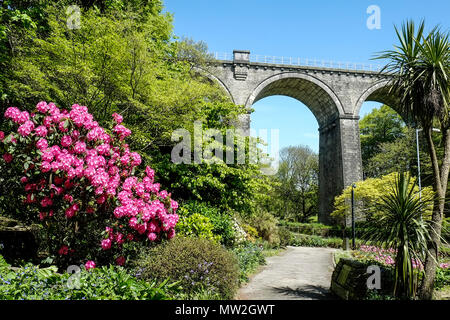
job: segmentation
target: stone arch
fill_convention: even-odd
[[[357,102],[353,111],[354,115],[359,115],[362,105],[366,101],[374,101],[382,103],[390,107],[398,113],[399,98],[390,93],[389,92],[389,80],[384,79],[375,83],[367,89],[362,93]]]
[[[307,74],[295,72],[284,72],[270,77],[259,83],[247,99],[246,106],[249,107],[257,101],[263,98],[274,95],[285,95],[296,99],[305,104],[312,112],[316,118],[320,126],[326,125],[329,120],[340,115],[344,115],[342,104],[337,96],[327,85],[317,78]]]
[[[198,67],[194,67],[193,69],[199,73],[206,77],[213,82],[217,83],[223,90],[233,103],[235,103],[233,96],[228,88],[224,83],[223,81],[219,79],[219,78],[206,70]]]

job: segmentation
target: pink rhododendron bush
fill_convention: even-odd
[[[13,214],[19,219],[25,221],[35,221],[41,223],[45,231],[50,255],[59,266],[83,263],[89,268],[108,263],[125,264],[129,252],[139,244],[149,245],[162,239],[174,237],[178,216],[176,212],[178,205],[167,191],[160,189],[160,185],[154,182],[155,172],[148,166],[143,170],[137,170],[141,163],[141,156],[135,152],[131,152],[125,140],[132,132],[121,124],[122,116],[113,113],[111,133],[96,122],[85,106],[73,105],[70,110],[60,110],[54,103],[39,102],[32,113],[13,107],[7,109],[2,120],[8,122],[9,132],[0,132],[1,147],[4,152],[0,161],[3,173],[20,183],[22,192],[9,201],[16,201],[21,210]]]

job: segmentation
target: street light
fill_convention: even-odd
[[[418,172],[418,177],[419,195],[419,199],[421,199],[421,184],[420,165],[420,159],[419,148],[419,144],[418,133],[424,129],[420,128],[418,129],[416,129],[416,150],[417,154]],[[432,128],[432,131],[437,132],[441,132],[440,129],[436,128]]]
[[[351,197],[351,201],[352,219],[352,249],[354,250],[356,249],[355,240],[356,236],[355,223],[355,219],[354,200],[354,189],[356,188],[356,184],[354,182],[352,185]]]

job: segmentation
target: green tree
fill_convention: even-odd
[[[249,164],[202,163],[198,164],[173,164],[170,157],[172,149],[176,143],[171,138],[175,129],[183,128],[193,132],[194,121],[202,121],[204,129],[215,128],[221,131],[224,136],[226,128],[232,128],[239,114],[246,112],[245,108],[233,104],[219,86],[200,73],[194,66],[207,64],[210,58],[206,44],[186,39],[177,42],[173,41],[171,14],[162,13],[162,2],[158,0],[146,1],[110,1],[74,2],[81,7],[81,29],[68,29],[66,10],[69,1],[40,1],[40,9],[47,26],[45,32],[22,35],[23,40],[10,57],[8,74],[3,74],[8,101],[1,106],[18,105],[31,111],[40,100],[52,101],[63,108],[75,103],[86,105],[102,126],[108,122],[113,111],[121,114],[127,127],[133,131],[129,148],[141,152],[145,164],[149,164],[161,173],[159,181],[165,189],[172,188],[174,196],[181,200],[201,200],[225,210],[234,210],[250,215],[257,202],[265,201],[270,185],[260,171],[259,165]]]
[[[395,46],[395,50],[384,51],[378,58],[388,60],[387,64],[383,70],[392,74],[390,93],[396,94],[401,98],[400,109],[407,120],[421,126],[425,135],[431,160],[433,173],[433,186],[436,196],[432,218],[432,228],[431,239],[425,265],[425,277],[421,285],[420,294],[423,299],[431,299],[432,297],[440,239],[450,165],[450,122],[448,105],[450,98],[450,44],[448,32],[443,32],[435,27],[428,35],[424,34],[424,22],[421,22],[417,30],[413,21],[408,21],[400,31],[395,27],[400,44]],[[441,143],[444,147],[444,153],[442,159],[438,158],[435,144],[432,135],[432,126],[438,126],[442,133]]]
[[[368,114],[361,119],[359,123],[360,128],[361,150],[364,172],[366,173],[369,159],[381,152],[380,144],[389,143],[401,138],[405,137],[405,125],[399,114],[386,105],[384,105],[379,108],[375,108]]]
[[[380,217],[380,212],[377,206],[378,203],[382,202],[382,199],[388,196],[399,175],[399,172],[394,172],[379,178],[367,178],[366,180],[356,182],[356,187],[354,190],[355,200],[358,205],[359,210],[357,210],[358,218],[370,221],[377,221]],[[352,186],[347,186],[339,196],[335,197],[334,204],[335,210],[330,215],[342,224],[349,215],[351,211],[351,196]],[[433,192],[432,187],[426,187],[422,189],[422,196],[425,198],[433,198],[434,193]],[[418,194],[419,190],[418,185],[415,185],[416,181],[409,178],[410,174],[408,174],[409,187],[414,188],[414,192]],[[431,204],[423,213],[425,218],[429,220],[431,216],[432,206]]]
[[[279,184],[274,191],[277,198],[278,206],[278,215],[285,219],[292,219],[303,222],[308,221],[308,218],[318,213],[318,155],[312,151],[309,147],[303,146],[291,146],[282,149],[280,153],[280,162],[277,177]]]

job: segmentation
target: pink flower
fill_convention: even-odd
[[[132,159],[131,165],[134,166],[138,166],[140,165],[142,160],[141,161],[141,156],[137,153],[135,152],[133,152],[129,155],[131,155]]]
[[[72,138],[68,135],[66,135],[62,137],[61,141],[61,145],[64,147],[69,147],[72,143]]]
[[[157,235],[155,233],[151,232],[148,234],[148,239],[153,242],[154,241],[157,239]]]
[[[41,170],[44,174],[45,173],[51,170],[51,166],[50,162],[44,161],[41,164]]]
[[[41,201],[40,203],[42,207],[47,207],[52,205],[53,203],[53,201],[48,197],[44,197]]]
[[[2,131],[0,131],[0,141],[3,141],[5,136],[4,132]]]
[[[129,220],[129,226],[134,229],[136,229],[138,224],[138,222],[137,218],[133,217]]]
[[[120,140],[122,140],[128,136],[131,135],[131,130],[130,130],[122,125],[118,124],[113,128],[113,132],[118,135]]]
[[[170,229],[167,235],[168,239],[171,239],[175,237],[175,229]]]
[[[66,209],[65,214],[68,219],[72,218],[75,215],[76,211],[71,207],[70,207]]]
[[[87,270],[95,268],[96,265],[94,261],[90,260],[86,262],[85,266],[86,270]]]
[[[46,102],[44,101],[39,102],[36,106],[37,110],[42,113],[46,113],[49,109],[49,108]]]
[[[137,226],[137,230],[139,234],[143,234],[146,230],[146,223],[142,224],[140,224]]]
[[[70,203],[74,202],[73,201],[73,196],[72,196],[69,194],[65,194],[63,198],[64,200]]]
[[[165,190],[163,190],[159,192],[159,196],[163,198],[164,199],[168,196],[168,192]]]
[[[116,122],[118,124],[122,123],[123,119],[124,118],[120,115],[116,113],[113,113],[112,116]]]
[[[14,157],[10,154],[8,153],[4,153],[6,154],[3,154],[3,158],[6,163],[8,163],[12,162],[13,158]]]
[[[40,138],[36,144],[36,147],[40,150],[44,150],[48,148],[48,143],[46,139],[42,138],[41,139]]]
[[[69,250],[69,248],[65,245],[64,245],[58,250],[58,254],[61,255],[67,255]]]
[[[101,246],[103,250],[107,250],[111,248],[111,240],[109,239],[105,239],[101,241]]]
[[[81,154],[85,152],[86,150],[86,143],[85,143],[81,141],[77,141],[74,146],[74,152],[78,154]]]
[[[47,136],[48,132],[47,128],[45,126],[41,125],[42,126],[38,126],[35,130],[36,135],[42,137],[43,137]]]
[[[9,118],[18,124],[19,118],[21,115],[21,113],[19,109],[15,107],[10,107],[5,111],[4,116],[5,118]]]
[[[24,137],[29,135],[32,131],[34,128],[34,124],[32,121],[26,120],[18,129],[18,133]]]
[[[171,199],[170,202],[170,207],[175,210],[178,208],[178,203],[175,201]]]
[[[124,265],[126,260],[124,256],[119,256],[116,260],[116,264],[120,266],[123,266]]]

